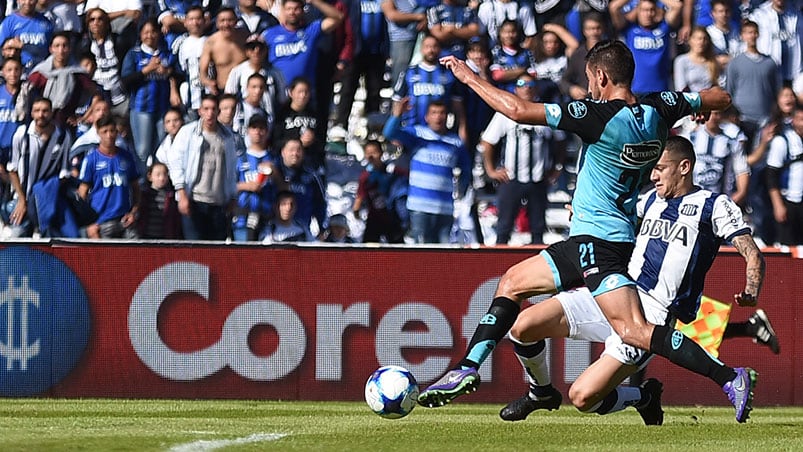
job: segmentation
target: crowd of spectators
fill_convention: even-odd
[[[797,0],[393,0],[76,0],[18,0],[7,2],[0,23],[2,57],[0,95],[0,219],[5,237],[65,237],[261,241],[268,243],[291,241],[434,243],[483,241],[477,206],[482,198],[499,217],[496,244],[507,244],[515,228],[529,228],[531,243],[545,242],[547,194],[557,186],[571,192],[570,170],[578,154],[571,137],[500,118],[438,63],[440,56],[456,55],[487,80],[519,96],[549,103],[587,97],[584,57],[593,44],[607,38],[624,40],[637,60],[633,92],[700,91],[717,85],[731,92],[734,104],[726,111],[713,113],[705,124],[679,123],[673,132],[690,137],[697,151],[696,183],[732,195],[753,226],[754,236],[766,245],[803,245],[803,1]],[[328,154],[334,149],[349,150],[363,166],[352,205],[337,213],[327,206]],[[332,140],[346,140],[348,146],[330,146]]]

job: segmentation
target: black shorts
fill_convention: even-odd
[[[635,244],[629,242],[612,242],[585,235],[571,237],[551,245],[545,250],[545,257],[551,266],[556,287],[560,291],[586,286],[595,296],[620,287],[634,284],[627,271],[628,264]]]

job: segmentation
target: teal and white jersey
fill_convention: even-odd
[[[635,238],[637,195],[659,157],[670,129],[678,119],[699,111],[701,101],[698,93],[666,92],[647,94],[637,104],[628,104],[622,100],[601,101],[579,100],[561,104],[545,104],[547,122],[550,127],[577,134],[584,143],[580,161],[576,188],[572,202],[573,214],[570,227],[570,236],[586,235],[613,242],[633,242]]]

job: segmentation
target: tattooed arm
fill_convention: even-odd
[[[732,241],[733,245],[744,258],[746,262],[746,281],[744,290],[740,293],[734,295],[734,301],[741,306],[755,306],[758,301],[758,296],[762,286],[765,274],[765,263],[764,258],[753,239],[749,234],[745,234],[735,237]]]

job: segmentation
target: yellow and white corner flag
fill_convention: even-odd
[[[677,329],[696,342],[714,357],[718,357],[718,349],[723,339],[723,335],[726,328],[731,310],[731,304],[721,302],[716,300],[702,295],[700,307],[695,320],[688,324],[678,321],[675,329]]]

